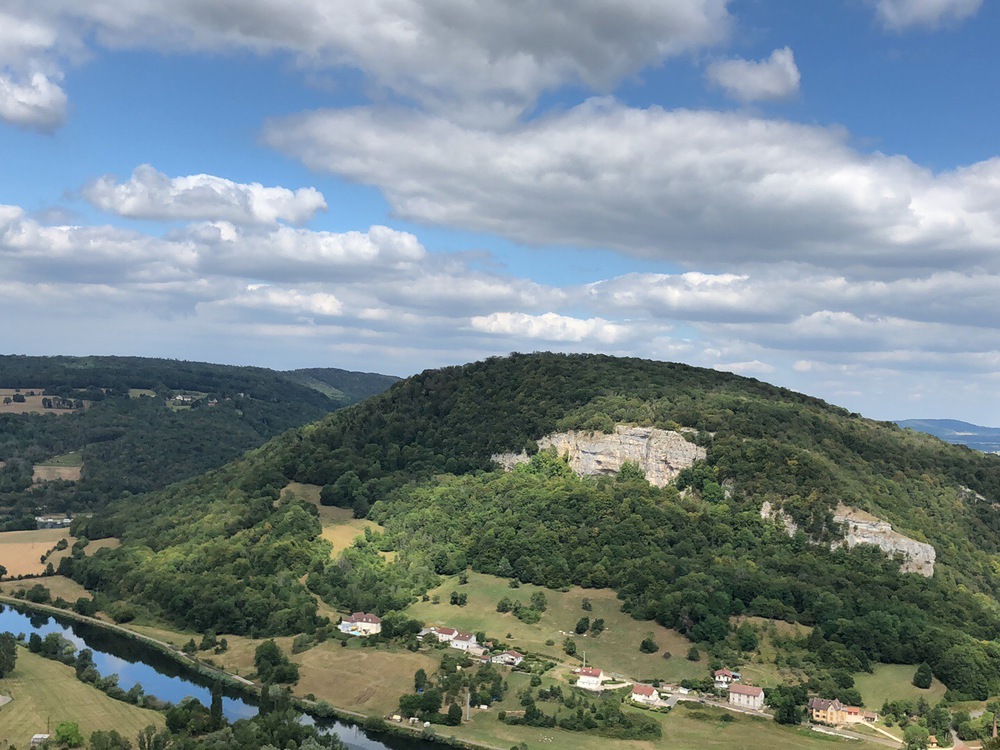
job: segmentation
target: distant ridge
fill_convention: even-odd
[[[944,419],[910,419],[906,420],[896,420],[896,424],[903,428],[907,428],[932,435],[949,443],[964,445],[985,452],[1000,453],[1000,428],[982,426],[958,420]]]

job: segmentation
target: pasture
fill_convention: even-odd
[[[700,662],[687,661],[686,655],[692,643],[682,635],[650,621],[637,621],[620,611],[620,603],[614,591],[607,589],[584,589],[576,586],[563,593],[527,584],[511,590],[508,580],[490,575],[470,573],[468,583],[460,586],[457,577],[448,578],[441,586],[430,592],[432,601],[413,604],[406,610],[407,614],[428,624],[445,625],[472,632],[483,631],[490,637],[505,641],[513,648],[551,657],[574,666],[580,666],[582,654],[586,653],[587,663],[601,668],[607,673],[641,681],[656,679],[674,683],[686,678],[703,678],[709,675],[705,655]],[[520,621],[512,613],[501,614],[496,611],[497,602],[504,596],[528,604],[531,594],[540,591],[546,595],[547,607],[538,623],[529,625]],[[605,620],[605,630],[598,636],[575,634],[575,625],[582,616]],[[640,652],[639,643],[650,633],[661,649],[652,655]],[[467,606],[453,606],[448,603],[452,591],[468,594]],[[577,648],[577,657],[568,657],[561,646],[567,637],[573,638]],[[590,600],[592,611],[583,611],[582,604],[585,597]],[[435,594],[441,603],[433,604]],[[664,653],[671,653],[670,659],[664,658]]]
[[[72,541],[68,529],[43,529],[39,530],[0,532],[0,563],[6,567],[8,577],[23,575],[41,575],[45,569],[45,564],[40,561],[41,556],[50,550],[62,539],[66,539],[71,547]],[[54,553],[50,559],[55,558],[62,553]],[[54,559],[53,565],[58,565],[58,559]]]
[[[311,503],[317,507],[322,528],[322,537],[333,545],[332,556],[335,556],[352,545],[354,540],[365,533],[366,529],[370,528],[374,531],[382,531],[382,526],[366,519],[355,519],[350,509],[331,506],[325,506],[320,503],[320,486],[293,482],[282,489],[282,497],[293,496]],[[387,553],[382,555],[391,561],[394,553]]]
[[[916,669],[915,665],[900,665],[880,664],[875,666],[872,674],[858,673],[855,677],[855,686],[861,694],[866,706],[877,709],[886,701],[908,699],[916,701],[922,696],[932,705],[941,700],[944,695],[946,688],[938,679],[933,679],[931,687],[927,689],[920,689],[911,684]]]
[[[67,409],[44,408],[42,404],[43,388],[23,388],[19,389],[9,388],[0,388],[0,414],[69,414],[76,410]],[[24,397],[24,402],[17,402],[13,401],[16,394]],[[90,402],[84,402],[85,408]]]
[[[16,669],[0,683],[0,693],[11,696],[13,700],[0,708],[0,738],[18,747],[27,748],[33,734],[45,732],[47,724],[53,728],[62,721],[77,721],[85,738],[93,731],[117,729],[124,737],[131,738],[148,725],[164,726],[164,718],[162,714],[112,699],[92,686],[76,680],[73,668],[29,652],[26,648],[18,647]]]
[[[81,476],[83,464],[83,456],[81,451],[75,451],[54,457],[33,466],[33,481],[36,483],[55,480],[78,481]]]

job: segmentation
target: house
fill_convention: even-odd
[[[495,655],[490,658],[491,663],[500,664],[514,667],[518,666],[525,658],[523,654],[513,650],[509,650]]]
[[[736,684],[730,684],[728,691],[729,696],[728,701],[730,705],[755,710],[762,710],[764,705],[764,692],[760,687]]]
[[[716,689],[726,690],[732,682],[739,681],[741,677],[741,675],[724,668],[725,669],[716,670],[713,674]]]
[[[35,748],[40,746],[51,738],[49,734],[36,734],[32,736],[30,743],[30,747]]]
[[[35,517],[36,529],[68,528],[72,522],[71,518],[63,516],[40,516]]]
[[[602,670],[593,668],[583,667],[580,670],[578,679],[576,685],[581,688],[588,690],[600,690],[602,681],[604,676]]]
[[[454,639],[458,632],[456,629],[448,627],[440,627],[442,628],[433,629],[438,641],[442,642],[449,643]]]
[[[480,649],[477,643],[477,638],[475,634],[457,631],[451,639],[449,643],[450,647],[469,652],[474,652]]]
[[[631,693],[631,700],[637,703],[648,705],[659,704],[659,695],[657,689],[651,685],[634,684]]]
[[[347,617],[343,618],[338,628],[341,632],[354,636],[367,636],[377,634],[381,632],[381,619],[375,615],[362,612],[357,612]]]
[[[876,711],[866,711],[856,706],[846,706],[837,700],[814,698],[809,701],[808,707],[811,720],[815,722],[824,723],[833,725],[863,723],[875,723],[879,717]]]

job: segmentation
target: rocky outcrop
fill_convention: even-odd
[[[550,435],[538,441],[539,449],[553,448],[559,455],[567,455],[572,469],[580,475],[616,475],[626,461],[638,465],[652,485],[662,487],[677,477],[681,470],[706,457],[705,449],[690,442],[681,433],[648,427],[618,425],[612,434],[586,431],[572,431]],[[495,454],[493,460],[508,470],[530,459],[526,452]]]
[[[936,552],[932,545],[917,541],[893,530],[890,524],[862,510],[839,504],[833,516],[833,521],[843,527],[843,541],[831,543],[831,549],[844,544],[850,548],[860,544],[868,544],[877,546],[890,557],[900,554],[905,558],[900,567],[901,572],[912,572],[928,577],[933,576]],[[786,533],[791,536],[798,531],[797,523],[781,510],[773,508],[770,502],[764,501],[760,513],[764,519],[772,518],[781,522]]]

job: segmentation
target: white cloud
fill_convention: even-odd
[[[297,224],[305,223],[318,212],[327,208],[323,195],[313,187],[292,190],[281,187],[265,187],[258,183],[242,184],[211,175],[201,174],[171,178],[145,163],[136,168],[128,181],[119,183],[114,176],[108,175],[93,181],[83,188],[83,195],[94,206],[104,211],[125,217],[144,219],[220,220],[243,224],[274,224],[281,221]]]
[[[887,27],[897,30],[918,26],[935,28],[945,23],[964,20],[976,14],[982,5],[982,0],[877,0],[876,9],[878,16]]]
[[[303,69],[315,71],[348,67],[360,70],[375,87],[428,107],[483,121],[510,118],[531,107],[539,95],[566,85],[581,85],[596,91],[607,92],[621,79],[668,58],[714,45],[727,37],[731,22],[727,9],[730,0],[687,0],[683,4],[644,0],[580,0],[570,5],[523,0],[498,3],[487,0],[446,0],[430,3],[419,0],[228,0],[206,4],[203,0],[87,0],[51,0],[43,4],[13,0],[0,17],[0,49],[7,40],[7,63],[19,70],[61,71],[91,42],[109,49],[153,49],[166,52],[250,53],[289,56]]]
[[[18,78],[13,75],[0,73],[0,120],[22,127],[44,131],[51,131],[63,124],[66,114],[67,98],[65,93],[59,85],[43,73],[35,72],[24,78]]]
[[[599,318],[583,319],[561,315],[551,312],[540,315],[532,315],[510,312],[497,312],[489,315],[473,317],[471,323],[473,329],[487,333],[521,339],[576,343],[590,341],[606,344],[616,344],[627,335],[628,326]]]
[[[270,122],[265,131],[265,141],[311,166],[379,187],[396,213],[416,221],[496,233],[524,243],[607,247],[636,255],[705,267],[728,267],[788,261],[844,268],[957,268],[996,263],[1000,231],[1000,202],[992,200],[1000,184],[1000,158],[939,175],[904,158],[862,153],[849,146],[842,131],[737,113],[631,108],[603,98],[501,131],[464,127],[441,118],[363,108],[310,113]]]
[[[713,369],[724,371],[732,372],[737,374],[750,376],[755,375],[771,374],[775,371],[775,367],[757,360],[750,361],[714,364]]]
[[[775,49],[766,60],[758,61],[739,59],[731,59],[711,63],[706,72],[709,80],[726,91],[729,96],[745,102],[763,100],[777,100],[786,98],[799,91],[800,75],[792,50],[788,47]]]

